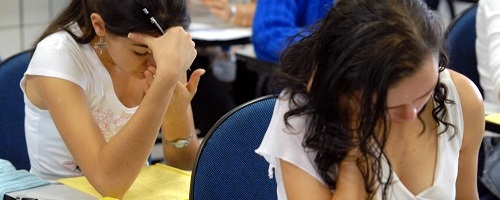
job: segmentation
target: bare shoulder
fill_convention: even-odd
[[[448,70],[450,73],[451,78],[454,83],[456,88],[459,95],[462,106],[463,111],[470,110],[475,110],[475,113],[476,112],[483,111],[481,114],[484,115],[484,111],[483,110],[476,110],[479,107],[483,107],[483,101],[482,96],[478,88],[470,79],[463,75],[459,73],[449,69]]]
[[[449,70],[452,79],[458,92],[459,97],[463,115],[464,127],[464,134],[463,143],[462,147],[466,147],[470,145],[478,147],[478,144],[482,139],[484,132],[484,124],[485,126],[484,117],[484,106],[482,97],[480,92],[476,85],[468,78],[461,74],[451,70]]]

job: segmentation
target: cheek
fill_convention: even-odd
[[[400,110],[402,109],[391,109],[387,110],[387,113],[390,118],[391,119],[395,119],[399,118],[399,115],[400,117],[402,111]]]

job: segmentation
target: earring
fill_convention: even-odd
[[[107,48],[107,44],[102,38],[101,36],[99,39],[99,42],[96,42],[94,45],[94,49],[99,49],[101,55],[103,50],[103,49]]]

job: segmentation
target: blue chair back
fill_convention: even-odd
[[[0,110],[0,158],[10,161],[17,169],[30,169],[30,164],[26,144],[24,126],[24,106],[23,93],[20,87],[20,81],[28,66],[32,54],[31,49],[17,54],[3,61],[0,65],[0,106],[2,107]]]
[[[447,49],[450,60],[450,68],[464,75],[474,82],[482,94],[483,92],[479,80],[479,74],[477,68],[477,62],[475,46],[476,34],[476,23],[477,3],[475,3],[465,10],[451,23],[446,31]]]
[[[206,135],[198,152],[197,159],[192,172],[190,195],[190,200],[225,199],[253,199],[258,200],[262,199],[269,200],[276,199],[277,197],[275,180],[268,177],[268,171],[269,165],[264,158],[254,152],[260,144],[270,122],[274,108],[276,96],[272,95],[267,95],[253,100],[241,105],[224,115],[211,129]]]

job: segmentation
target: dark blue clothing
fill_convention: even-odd
[[[276,63],[279,59],[281,52],[287,47],[290,42],[289,38],[296,35],[300,32],[308,29],[308,27],[324,17],[335,2],[332,0],[258,0],[252,30],[252,42],[254,46],[256,55],[259,60]],[[301,38],[295,38],[292,43],[297,42]]]

